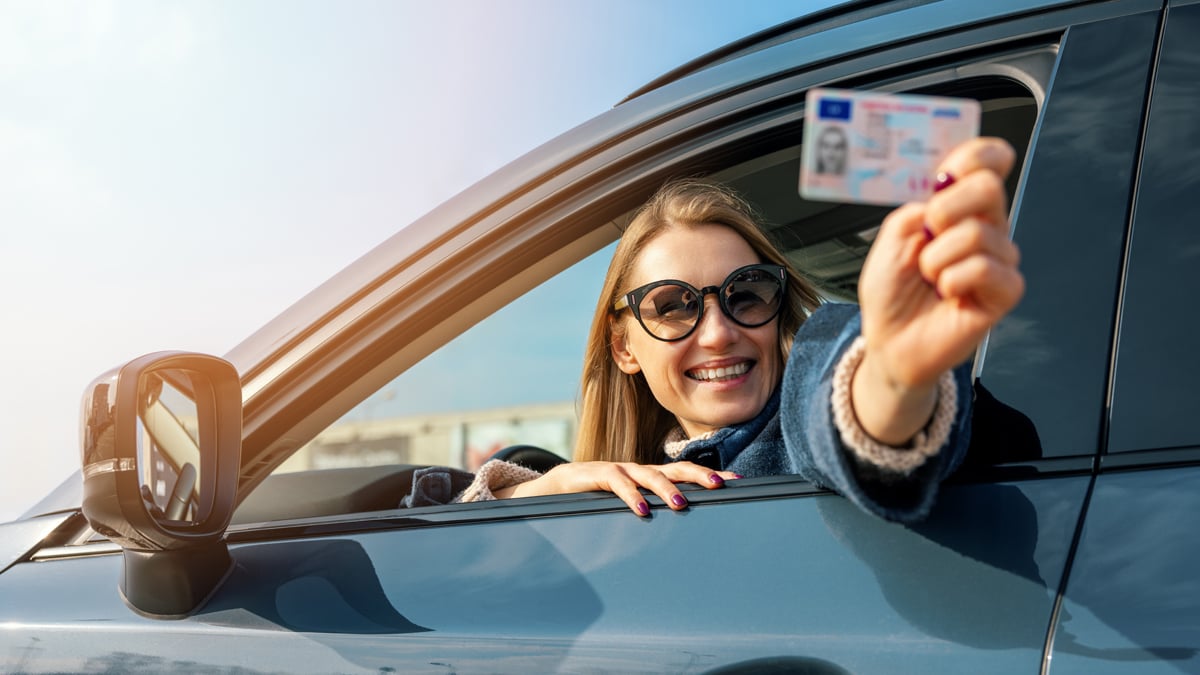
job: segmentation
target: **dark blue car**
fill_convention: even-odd
[[[151,354],[97,379],[84,410],[83,469],[16,522],[0,525],[0,671],[8,673],[113,672],[357,673],[410,672],[1200,673],[1200,451],[1200,358],[1196,301],[1200,287],[1200,3],[1193,0],[898,1],[846,4],[747,38],[664,75],[606,112],[513,163],[399,232],[219,359],[191,354]],[[497,450],[546,461],[570,457],[575,381],[588,320],[611,248],[630,212],[667,178],[704,173],[733,184],[760,208],[792,258],[832,300],[855,301],[858,269],[885,209],[802,200],[797,189],[805,93],[819,86],[971,97],[982,103],[982,133],[1007,138],[1020,155],[1008,186],[1028,290],[1020,306],[994,330],[975,359],[976,413],[970,460],[944,489],[932,517],[915,527],[884,522],[793,476],[734,481],[722,490],[688,492],[691,508],[677,514],[656,502],[651,518],[639,519],[614,496],[595,493],[399,509],[416,467],[448,464],[470,469]]]

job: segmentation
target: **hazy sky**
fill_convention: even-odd
[[[690,0],[496,0],[424,2],[265,2],[218,0],[206,3],[0,0],[0,351],[5,383],[0,393],[0,522],[17,516],[78,467],[78,404],[85,385],[102,371],[143,353],[172,348],[222,354],[302,295],[419,215],[522,153],[601,112],[653,77],[730,40],[771,26],[821,2],[721,2]]]

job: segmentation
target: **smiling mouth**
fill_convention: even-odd
[[[745,361],[727,367],[713,368],[700,368],[688,371],[686,374],[691,379],[703,382],[716,382],[729,380],[743,375],[751,369],[753,362]]]

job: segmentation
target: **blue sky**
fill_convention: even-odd
[[[0,5],[0,278],[3,290],[0,366],[7,375],[0,399],[0,522],[17,516],[77,467],[79,397],[92,376],[140,354],[167,348],[222,354],[329,276],[437,204],[516,157],[608,108],[645,81],[731,40],[776,24],[823,2],[723,2],[687,0],[461,0],[445,2],[123,1],[8,0]]]

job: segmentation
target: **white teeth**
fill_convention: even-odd
[[[749,370],[750,366],[749,362],[742,362],[728,367],[701,369],[696,369],[688,373],[689,377],[701,381],[712,381],[730,379],[744,374]]]

